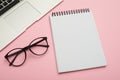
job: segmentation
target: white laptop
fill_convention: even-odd
[[[42,17],[49,11],[62,1],[63,0],[0,0],[0,50],[2,50],[4,48],[17,37],[22,33],[32,24],[36,21],[40,19]]]

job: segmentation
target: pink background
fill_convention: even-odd
[[[120,80],[120,62],[119,64],[120,58],[120,0],[64,0],[60,5],[55,8],[44,17],[40,20],[34,24],[19,37],[1,52],[0,53],[0,80]],[[52,11],[58,11],[74,9],[80,9],[82,8],[90,8],[92,11],[93,12],[96,23],[97,26],[99,31],[100,37],[104,50],[105,55],[107,62],[107,67],[94,69],[79,71],[72,72],[60,74],[57,73],[57,69],[56,64],[54,49],[51,32],[51,28],[50,24],[49,17]],[[38,57],[37,57],[33,55],[28,51],[27,50],[28,54],[27,59],[24,65],[20,67],[9,67],[8,64],[4,58],[4,55],[10,50],[14,48],[21,47],[23,47],[29,44],[30,41],[37,37],[41,37],[39,36],[47,36],[48,38],[49,43],[50,47],[49,50],[46,55]]]

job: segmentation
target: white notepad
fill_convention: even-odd
[[[86,69],[99,67],[106,66],[106,62],[103,51],[100,41],[96,25],[94,21],[94,19],[92,13],[89,9],[81,9],[77,10],[73,10],[65,11],[55,12],[50,16],[52,29],[54,43],[55,45],[56,56],[58,71],[59,73],[64,72],[80,70]]]

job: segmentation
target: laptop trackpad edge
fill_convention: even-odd
[[[9,26],[10,24],[10,27],[14,30],[15,30],[16,33],[17,31],[25,29],[37,20],[38,20],[40,16],[40,12],[39,12],[28,2],[23,3],[20,7],[19,7],[16,9],[11,13],[4,18],[4,19]]]

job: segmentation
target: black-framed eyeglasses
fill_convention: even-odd
[[[5,59],[9,62],[9,66],[13,66],[18,67],[22,65],[23,65],[26,60],[27,57],[26,50],[28,50],[35,55],[40,56],[40,55],[44,55],[48,50],[49,46],[48,44],[47,37],[40,37],[38,38],[37,38],[32,41],[31,42],[29,45],[23,48],[17,48],[13,49],[10,51],[5,55]]]

